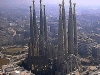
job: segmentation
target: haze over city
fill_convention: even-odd
[[[24,5],[22,4],[27,5],[31,5],[32,4],[32,0],[0,0],[0,6],[3,5],[15,5],[13,6],[18,5]],[[87,6],[91,5],[89,6],[98,6],[100,3],[100,1],[98,0],[72,0],[73,3],[77,3],[77,5]],[[61,3],[61,0],[42,0],[43,2],[43,4],[57,4]],[[68,6],[69,0],[65,0],[65,4],[67,4]],[[36,0],[36,4],[39,4],[39,0]]]
[[[99,6],[100,2],[99,0],[0,0],[0,75],[99,75],[100,73],[100,4]]]

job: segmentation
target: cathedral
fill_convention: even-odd
[[[42,5],[42,0],[40,0],[40,19],[39,26],[37,25],[36,14],[35,5],[35,1],[33,0],[33,6],[30,6],[30,39],[28,45],[29,49],[28,50],[28,57],[27,61],[28,67],[34,74],[39,75],[63,75],[72,74],[70,73],[77,70],[80,71],[80,61],[78,53],[77,35],[76,18],[76,11],[75,7],[76,5],[74,2],[73,6],[71,0],[69,2],[69,11],[68,24],[67,23],[66,16],[64,0],[62,0],[62,4],[59,4],[59,16],[58,31],[57,46],[53,45],[48,36],[47,22],[46,15],[46,6],[44,5]],[[67,30],[67,25],[68,25],[68,29]]]

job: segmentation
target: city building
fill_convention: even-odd
[[[72,73],[74,71],[80,71],[80,59],[78,55],[78,51],[77,36],[76,18],[76,11],[75,6],[76,4],[74,3],[72,8],[72,4],[71,0],[70,1],[69,11],[68,24],[68,35],[67,37],[66,14],[65,9],[64,0],[62,0],[62,4],[59,4],[59,15],[58,36],[57,40],[57,44],[56,47],[50,39],[49,41],[47,26],[48,28],[46,21],[46,12],[45,5],[43,5],[44,9],[42,7],[42,0],[40,0],[40,28],[38,28],[36,20],[35,3],[35,1],[33,0],[33,10],[31,6],[30,7],[30,39],[28,45],[29,46],[28,55],[27,61],[28,67],[31,71],[37,75],[41,74],[42,75],[52,75],[50,74],[57,75],[63,75]]]

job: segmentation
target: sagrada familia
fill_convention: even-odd
[[[71,0],[70,1],[69,11],[68,24],[66,22],[66,16],[65,9],[64,0],[62,0],[62,4],[59,4],[59,14],[58,36],[57,40],[58,40],[57,44],[55,47],[52,43],[48,37],[47,23],[46,14],[46,10],[45,5],[42,5],[42,1],[40,0],[40,20],[39,24],[40,26],[38,27],[36,18],[35,1],[33,0],[33,4],[32,8],[30,5],[30,39],[28,45],[29,46],[28,55],[27,63],[30,70],[37,75],[66,75],[71,73],[72,72],[77,70],[80,71],[80,61],[78,53],[77,35],[76,19],[76,15],[75,2],[72,6],[72,4]],[[68,26],[68,32],[67,29],[67,24]]]

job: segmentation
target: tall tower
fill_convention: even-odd
[[[34,31],[34,27],[32,23],[33,23],[32,14],[32,7],[30,5],[30,46],[31,44],[30,48],[32,53],[30,54],[34,55],[34,51],[33,47],[34,43],[33,45],[34,39],[34,33],[33,29]]]
[[[43,5],[44,9],[44,39],[47,44],[47,29],[46,18],[45,6],[46,5]]]
[[[64,50],[68,50],[67,49],[67,38],[66,33],[67,35],[66,30],[66,18],[65,11],[64,0],[62,2],[62,21],[63,27],[64,39]],[[66,51],[66,52],[67,52],[68,51]]]
[[[59,20],[58,33],[58,69],[60,67],[63,61],[63,47],[64,49],[63,44],[63,38],[64,40],[63,34],[63,30],[62,17],[62,6],[63,5],[59,4]]]
[[[36,16],[35,7],[35,3],[34,2],[36,1],[33,0],[33,20],[34,32],[33,30],[34,34],[34,56],[38,56],[39,54],[39,52],[38,49],[39,51],[38,46],[38,30],[36,22]]]
[[[77,44],[78,46],[77,41],[77,30],[76,23],[76,19],[75,6],[76,4],[74,2],[73,6],[74,4],[73,11],[73,19],[74,31],[74,55],[77,56],[78,54],[78,49],[77,46],[78,48]]]
[[[28,45],[29,48],[28,53],[28,65],[31,70],[32,63],[31,60],[32,62],[31,58],[33,55],[34,52],[33,49],[34,51],[33,46],[33,30],[32,17],[32,7],[30,5],[30,39]]]
[[[39,55],[42,56],[43,56],[45,52],[44,51],[44,30],[43,19],[42,6],[42,0],[40,0],[40,30],[39,43]]]
[[[73,18],[72,9],[72,5],[71,0],[70,1],[69,13],[68,26],[68,52],[69,54],[73,54],[74,49],[73,46],[74,48],[74,43],[73,30]]]
[[[45,5],[43,5],[44,10],[43,13],[44,14],[43,18],[44,30],[44,48],[45,52],[44,50],[45,54],[46,55],[48,56],[48,49],[47,51],[48,47],[48,37],[47,33],[48,35],[47,29],[46,16],[46,12]],[[47,57],[46,56],[46,58],[47,58]]]
[[[44,37],[44,29],[43,22],[43,18],[42,5],[42,0],[40,0],[40,37]]]

